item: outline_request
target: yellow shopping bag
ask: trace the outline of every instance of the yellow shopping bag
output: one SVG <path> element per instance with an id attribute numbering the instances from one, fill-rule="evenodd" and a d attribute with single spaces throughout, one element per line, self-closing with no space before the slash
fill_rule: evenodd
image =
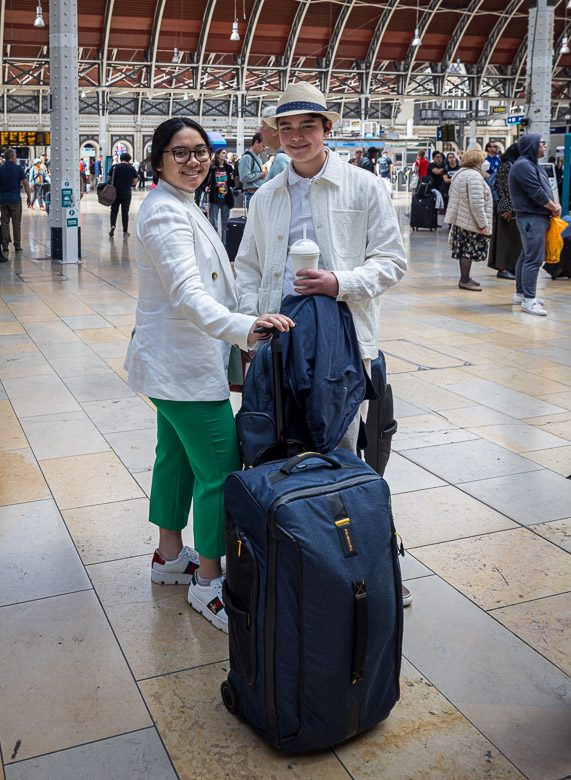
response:
<path id="1" fill-rule="evenodd" d="M 567 222 L 559 217 L 552 217 L 549 229 L 546 234 L 545 243 L 545 263 L 555 263 L 559 262 L 561 253 L 564 243 L 561 237 L 561 233 L 569 226 Z"/>

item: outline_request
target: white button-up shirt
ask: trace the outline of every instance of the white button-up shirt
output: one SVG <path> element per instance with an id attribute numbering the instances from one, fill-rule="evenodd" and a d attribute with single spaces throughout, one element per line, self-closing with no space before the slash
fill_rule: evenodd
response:
<path id="1" fill-rule="evenodd" d="M 291 257 L 289 249 L 295 241 L 302 239 L 304 232 L 304 224 L 306 228 L 306 237 L 317 242 L 311 207 L 310 196 L 311 187 L 315 181 L 323 175 L 328 163 L 329 152 L 327 150 L 327 156 L 324 164 L 319 172 L 313 178 L 305 178 L 296 173 L 290 161 L 288 168 L 288 187 L 291 203 L 291 217 L 289 234 L 288 251 L 284 275 L 283 297 L 289 294 L 297 294 L 294 288 L 294 282 L 295 276 Z M 320 256 L 318 264 L 318 268 L 324 268 L 323 262 Z"/>

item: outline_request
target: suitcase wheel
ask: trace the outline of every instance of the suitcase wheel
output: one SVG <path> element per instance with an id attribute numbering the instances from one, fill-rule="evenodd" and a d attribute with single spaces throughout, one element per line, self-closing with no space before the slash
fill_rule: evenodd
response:
<path id="1" fill-rule="evenodd" d="M 225 680 L 221 685 L 221 692 L 222 700 L 228 711 L 232 714 L 236 715 L 243 720 L 243 717 L 241 705 L 239 698 L 232 684 L 229 680 Z"/>

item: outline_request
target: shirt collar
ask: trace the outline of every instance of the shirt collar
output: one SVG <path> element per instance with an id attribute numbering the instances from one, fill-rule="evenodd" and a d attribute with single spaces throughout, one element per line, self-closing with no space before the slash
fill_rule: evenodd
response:
<path id="1" fill-rule="evenodd" d="M 296 173 L 293 167 L 293 161 L 290 161 L 288 169 L 288 184 L 291 186 L 303 181 L 311 182 L 319 178 L 325 174 L 331 156 L 327 147 L 324 147 L 326 152 L 326 158 L 323 166 L 317 174 L 309 179 Z"/>

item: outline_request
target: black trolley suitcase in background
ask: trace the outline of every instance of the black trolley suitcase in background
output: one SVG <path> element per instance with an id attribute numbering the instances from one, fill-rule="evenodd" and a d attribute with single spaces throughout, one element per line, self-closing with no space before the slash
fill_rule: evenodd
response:
<path id="1" fill-rule="evenodd" d="M 438 212 L 435 206 L 435 201 L 433 195 L 429 194 L 421 198 L 415 194 L 412 198 L 410 217 L 410 224 L 411 228 L 416 229 L 425 228 L 431 231 L 437 229 L 438 225 Z"/>
<path id="2" fill-rule="evenodd" d="M 226 251 L 231 262 L 233 262 L 237 255 L 244 232 L 246 223 L 246 216 L 228 219 L 226 227 Z"/>
<path id="3" fill-rule="evenodd" d="M 379 350 L 378 357 L 371 363 L 371 379 L 375 390 L 379 396 L 378 400 L 369 402 L 366 424 L 367 446 L 363 453 L 365 460 L 378 474 L 383 475 L 390 456 L 392 437 L 397 430 L 397 423 L 394 417 L 394 410 L 392 390 L 386 379 L 386 363 L 383 353 Z"/>
<path id="4" fill-rule="evenodd" d="M 571 278 L 571 237 L 567 237 L 563 239 L 564 243 L 561 253 L 559 262 L 555 263 L 545 263 L 542 268 L 551 276 L 553 280 L 561 278 Z"/>
<path id="5" fill-rule="evenodd" d="M 391 513 L 389 491 L 385 481 L 361 459 L 341 448 L 328 454 L 303 453 L 229 475 L 225 488 L 227 568 L 223 595 L 229 623 L 230 672 L 221 689 L 224 705 L 275 747 L 290 753 L 329 747 L 371 727 L 387 717 L 398 698 L 402 635 L 402 594 L 397 541 Z M 285 424 L 281 393 L 283 368 L 279 340 L 274 338 L 273 347 L 278 442 L 285 449 Z"/>

